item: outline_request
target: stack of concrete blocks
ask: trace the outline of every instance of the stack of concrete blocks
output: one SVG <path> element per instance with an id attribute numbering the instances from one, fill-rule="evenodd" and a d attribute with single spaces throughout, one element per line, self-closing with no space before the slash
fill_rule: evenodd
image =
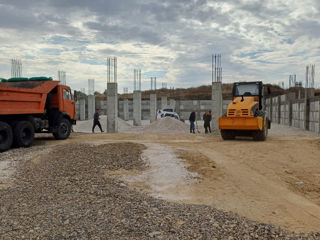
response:
<path id="1" fill-rule="evenodd" d="M 286 96 L 285 95 L 281 95 L 280 98 L 280 124 L 285 125 L 289 125 L 289 104 L 286 100 Z"/>
<path id="2" fill-rule="evenodd" d="M 128 99 L 124 99 L 126 100 L 123 100 L 123 120 L 128 121 L 129 119 L 129 103 Z"/>
<path id="3" fill-rule="evenodd" d="M 144 120 L 150 120 L 150 100 L 142 100 L 141 103 L 141 119 Z"/>
<path id="4" fill-rule="evenodd" d="M 95 112 L 95 96 L 93 95 L 89 95 L 88 98 L 88 115 L 87 119 L 93 119 L 93 116 Z"/>
<path id="5" fill-rule="evenodd" d="M 279 124 L 280 122 L 280 115 L 279 117 L 280 109 L 280 98 L 278 95 L 277 97 L 273 97 L 272 100 L 272 122 L 277 123 Z"/>
<path id="6" fill-rule="evenodd" d="M 211 125 L 212 133 L 217 134 L 221 133 L 220 132 L 219 127 L 219 118 L 222 114 L 223 112 L 223 108 L 222 89 L 222 83 L 220 82 L 213 82 L 212 85 L 212 120 Z"/>
<path id="7" fill-rule="evenodd" d="M 79 111 L 80 117 L 79 115 L 79 120 L 82 121 L 86 120 L 86 101 L 83 97 L 81 100 L 80 98 L 79 105 Z"/>
<path id="8" fill-rule="evenodd" d="M 80 102 L 78 101 L 77 100 L 75 104 L 76 110 L 75 108 L 76 111 L 76 115 L 75 113 L 76 120 L 80 120 Z"/>
<path id="9" fill-rule="evenodd" d="M 279 113 L 280 120 L 280 124 L 284 125 L 288 125 L 291 126 L 292 124 L 292 102 L 294 101 L 295 97 L 295 93 L 291 93 L 283 95 L 282 95 L 279 97 L 280 101 L 280 115 Z"/>
<path id="10" fill-rule="evenodd" d="M 161 96 L 161 109 L 163 109 L 167 107 L 168 107 L 167 96 Z"/>
<path id="11" fill-rule="evenodd" d="M 176 102 L 175 99 L 169 99 L 169 107 L 170 107 L 175 111 L 176 106 Z"/>
<path id="12" fill-rule="evenodd" d="M 140 126 L 142 125 L 141 118 L 141 91 L 134 91 L 133 94 L 133 122 L 134 126 Z"/>
<path id="13" fill-rule="evenodd" d="M 303 99 L 300 103 L 299 101 L 299 128 L 304 129 L 305 129 L 305 103 Z"/>
<path id="14" fill-rule="evenodd" d="M 107 85 L 107 132 L 110 133 L 117 133 L 118 131 L 118 90 L 117 83 L 112 82 L 108 82 Z"/>
<path id="15" fill-rule="evenodd" d="M 265 107 L 266 115 L 271 121 L 272 119 L 272 98 L 267 98 L 265 103 Z"/>
<path id="16" fill-rule="evenodd" d="M 154 94 L 150 94 L 150 123 L 154 122 L 156 118 L 157 106 L 157 96 L 154 92 Z"/>
<path id="17" fill-rule="evenodd" d="M 314 96 L 314 89 L 312 88 L 306 88 L 305 91 L 305 95 L 304 104 L 305 102 L 304 108 L 304 128 L 305 130 L 309 130 L 310 114 L 309 116 L 310 110 L 310 98 L 311 100 Z"/>
<path id="18" fill-rule="evenodd" d="M 320 134 L 320 99 L 314 99 L 310 101 L 310 105 L 309 120 L 309 130 Z"/>
<path id="19" fill-rule="evenodd" d="M 292 104 L 292 126 L 295 127 L 300 128 L 300 103 L 296 101 Z"/>

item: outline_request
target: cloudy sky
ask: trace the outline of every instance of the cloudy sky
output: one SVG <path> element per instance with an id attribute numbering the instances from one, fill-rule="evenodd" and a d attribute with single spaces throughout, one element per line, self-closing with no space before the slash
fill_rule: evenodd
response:
<path id="1" fill-rule="evenodd" d="M 106 86 L 106 58 L 116 56 L 118 60 L 118 73 L 119 93 L 126 87 L 133 90 L 133 69 L 140 68 L 142 72 L 142 89 L 150 89 L 150 77 L 157 77 L 159 87 L 163 81 L 170 87 L 190 87 L 211 83 L 211 54 L 222 53 L 223 82 L 258 80 L 271 83 L 288 82 L 289 74 L 297 74 L 297 80 L 305 80 L 305 65 L 316 64 L 316 81 L 319 86 L 320 62 L 320 0 L 314 0 L 215 0 L 114 0 L 0 0 L 0 77 L 10 78 L 10 58 L 21 58 L 23 65 L 23 75 L 27 77 L 44 75 L 56 78 L 58 69 L 66 71 L 68 85 L 75 89 L 88 88 L 88 79 L 95 79 L 97 91 L 103 92 Z"/>

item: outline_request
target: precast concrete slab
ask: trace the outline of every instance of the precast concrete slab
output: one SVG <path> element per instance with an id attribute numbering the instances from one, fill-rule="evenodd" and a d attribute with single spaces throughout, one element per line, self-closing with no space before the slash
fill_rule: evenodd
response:
<path id="1" fill-rule="evenodd" d="M 129 119 L 129 104 L 128 99 L 125 99 L 123 102 L 123 119 L 126 121 L 130 120 Z"/>
<path id="2" fill-rule="evenodd" d="M 85 117 L 86 113 L 85 115 L 86 111 L 86 103 L 85 99 L 80 99 L 79 103 L 80 115 L 80 119 L 81 121 L 86 120 Z"/>
<path id="3" fill-rule="evenodd" d="M 93 117 L 93 116 L 95 112 L 95 96 L 93 95 L 89 95 L 88 98 L 88 118 L 89 120 L 94 118 Z"/>

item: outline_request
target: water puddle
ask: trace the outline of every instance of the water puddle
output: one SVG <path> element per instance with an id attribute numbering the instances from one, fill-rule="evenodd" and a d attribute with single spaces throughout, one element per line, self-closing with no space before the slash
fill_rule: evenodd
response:
<path id="1" fill-rule="evenodd" d="M 189 198 L 186 190 L 190 188 L 190 185 L 196 182 L 197 173 L 190 172 L 186 169 L 186 165 L 181 159 L 177 158 L 172 149 L 166 146 L 158 144 L 145 144 L 148 148 L 143 152 L 142 157 L 149 167 L 148 169 L 138 176 L 126 175 L 121 178 L 131 185 L 144 188 L 154 196 L 163 198 L 174 201 L 181 200 L 185 200 Z"/>

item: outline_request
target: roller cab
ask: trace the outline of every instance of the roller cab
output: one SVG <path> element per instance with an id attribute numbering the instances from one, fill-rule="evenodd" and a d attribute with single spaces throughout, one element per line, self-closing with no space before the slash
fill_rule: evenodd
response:
<path id="1" fill-rule="evenodd" d="M 269 120 L 266 116 L 263 104 L 263 85 L 261 81 L 257 82 L 240 82 L 234 83 L 233 90 L 233 100 L 228 106 L 226 114 L 222 117 L 219 118 L 219 127 L 221 135 L 224 140 L 233 139 L 237 136 L 252 136 L 256 140 L 265 140 L 271 125 Z"/>

